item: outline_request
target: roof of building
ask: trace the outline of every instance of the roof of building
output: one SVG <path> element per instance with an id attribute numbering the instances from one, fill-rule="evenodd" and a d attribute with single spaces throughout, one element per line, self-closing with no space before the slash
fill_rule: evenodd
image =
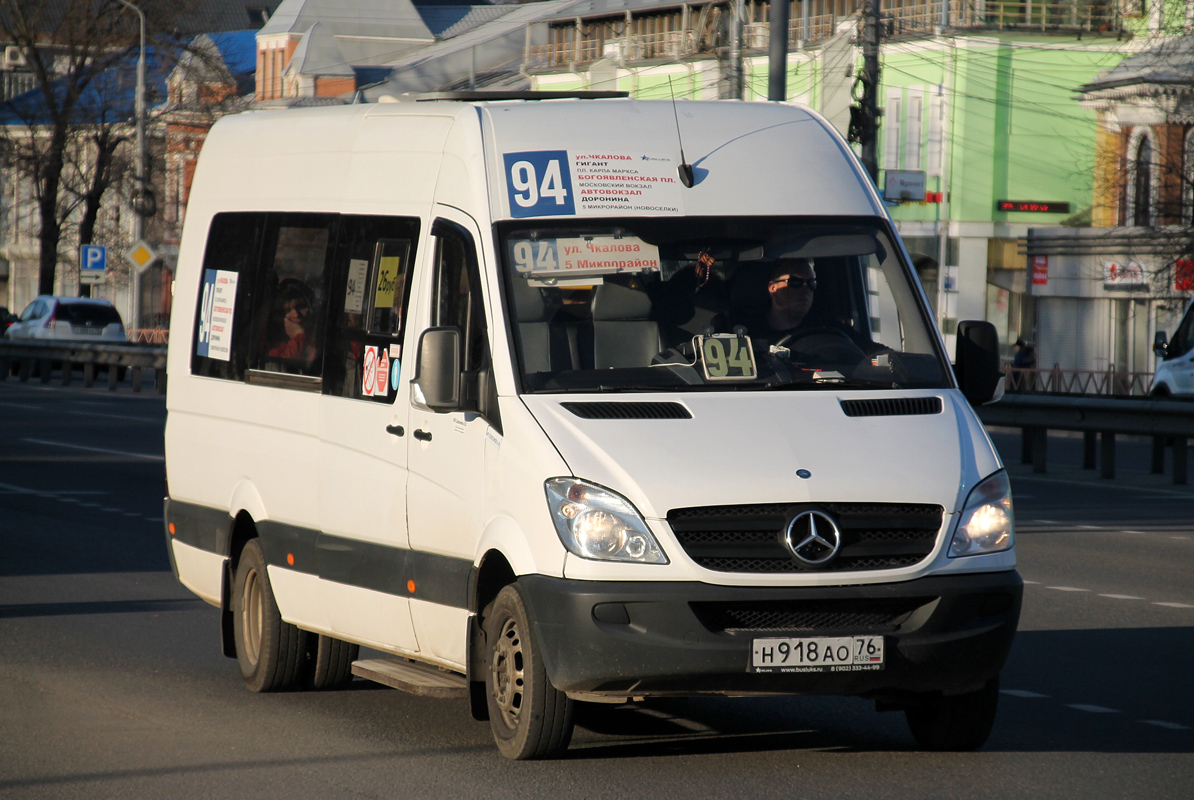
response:
<path id="1" fill-rule="evenodd" d="M 98 74 L 79 95 L 72 116 L 72 124 L 114 124 L 131 120 L 135 114 L 136 78 L 138 54 L 134 52 L 126 55 Z M 0 105 L 0 126 L 40 126 L 50 124 L 52 120 L 42 90 L 35 89 L 11 98 Z M 146 48 L 146 73 L 147 93 L 151 96 L 164 97 L 166 93 L 166 76 L 173 63 L 154 48 Z M 61 77 L 52 84 L 55 94 L 60 98 L 65 96 L 67 81 Z"/>
<path id="2" fill-rule="evenodd" d="M 1158 45 L 1125 59 L 1107 73 L 1080 87 L 1078 91 L 1087 94 L 1130 89 L 1134 87 L 1144 90 L 1148 87 L 1166 87 L 1194 91 L 1194 34 L 1164 39 Z"/>
<path id="3" fill-rule="evenodd" d="M 325 27 L 333 35 L 403 39 L 414 42 L 433 40 L 432 34 L 410 0 L 283 0 L 258 35 L 265 36 L 288 33 L 304 33 L 317 23 Z"/>

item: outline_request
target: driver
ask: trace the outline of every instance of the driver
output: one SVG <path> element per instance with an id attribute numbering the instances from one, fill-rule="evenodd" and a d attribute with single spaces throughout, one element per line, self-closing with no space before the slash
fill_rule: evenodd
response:
<path id="1" fill-rule="evenodd" d="M 770 273 L 767 287 L 770 303 L 759 330 L 751 330 L 752 335 L 774 342 L 793 333 L 801 326 L 813 304 L 816 278 L 812 262 L 803 258 L 788 258 L 777 261 Z"/>

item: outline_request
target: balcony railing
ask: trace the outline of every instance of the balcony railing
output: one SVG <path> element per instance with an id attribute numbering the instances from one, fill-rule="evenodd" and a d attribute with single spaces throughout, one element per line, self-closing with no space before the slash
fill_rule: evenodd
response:
<path id="1" fill-rule="evenodd" d="M 977 31 L 1004 30 L 1051 32 L 1118 32 L 1123 24 L 1118 0 L 1060 0 L 1052 3 L 1035 0 L 948 0 L 948 18 L 943 20 L 940 0 L 883 0 L 881 11 L 884 37 L 896 37 L 927 34 L 941 29 Z M 525 68 L 534 72 L 573 69 L 610 57 L 620 64 L 682 59 L 714 50 L 707 16 L 698 23 L 694 13 L 690 27 L 655 33 L 630 33 L 614 37 L 609 35 L 608 28 L 600 25 L 580 29 L 560 27 L 555 29 L 565 38 L 548 44 L 528 46 L 525 52 Z M 816 44 L 833 36 L 839 24 L 849 18 L 827 13 L 803 15 L 800 1 L 793 3 L 788 34 L 789 48 Z M 770 36 L 766 6 L 758 6 L 763 10 L 745 23 L 743 47 L 749 52 L 765 52 Z M 808 0 L 810 12 L 824 9 L 825 3 Z"/>

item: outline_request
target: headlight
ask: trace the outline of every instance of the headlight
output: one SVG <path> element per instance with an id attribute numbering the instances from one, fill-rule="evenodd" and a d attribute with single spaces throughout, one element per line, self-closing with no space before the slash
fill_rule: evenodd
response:
<path id="1" fill-rule="evenodd" d="M 949 557 L 957 557 L 998 552 L 1010 549 L 1014 543 L 1014 519 L 1010 485 L 1006 472 L 1001 471 L 978 484 L 970 493 L 950 545 Z"/>
<path id="2" fill-rule="evenodd" d="M 574 478 L 554 478 L 546 481 L 545 488 L 555 527 L 562 542 L 570 552 L 587 559 L 664 564 L 668 561 L 641 516 L 629 501 L 610 490 Z"/>

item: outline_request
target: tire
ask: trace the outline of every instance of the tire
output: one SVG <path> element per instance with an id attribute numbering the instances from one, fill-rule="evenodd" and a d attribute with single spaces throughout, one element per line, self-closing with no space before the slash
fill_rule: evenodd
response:
<path id="1" fill-rule="evenodd" d="M 516 585 L 507 585 L 483 613 L 486 644 L 485 687 L 491 727 L 498 749 L 505 757 L 516 760 L 550 758 L 566 750 L 573 732 L 573 701 L 550 684 L 530 623 L 524 600 Z"/>
<path id="2" fill-rule="evenodd" d="M 238 565 L 232 597 L 233 620 L 237 657 L 245 683 L 254 692 L 282 691 L 294 688 L 298 681 L 304 653 L 306 633 L 282 620 L 272 593 L 262 549 L 258 539 L 252 539 L 243 548 Z"/>
<path id="3" fill-rule="evenodd" d="M 343 687 L 353 679 L 351 665 L 359 657 L 359 646 L 329 636 L 307 633 L 302 670 L 301 682 L 304 689 L 327 690 Z"/>
<path id="4" fill-rule="evenodd" d="M 970 751 L 981 747 L 989 737 L 995 719 L 998 701 L 998 677 L 976 692 L 954 696 L 938 696 L 905 709 L 906 720 L 913 736 L 922 749 L 933 751 Z"/>

